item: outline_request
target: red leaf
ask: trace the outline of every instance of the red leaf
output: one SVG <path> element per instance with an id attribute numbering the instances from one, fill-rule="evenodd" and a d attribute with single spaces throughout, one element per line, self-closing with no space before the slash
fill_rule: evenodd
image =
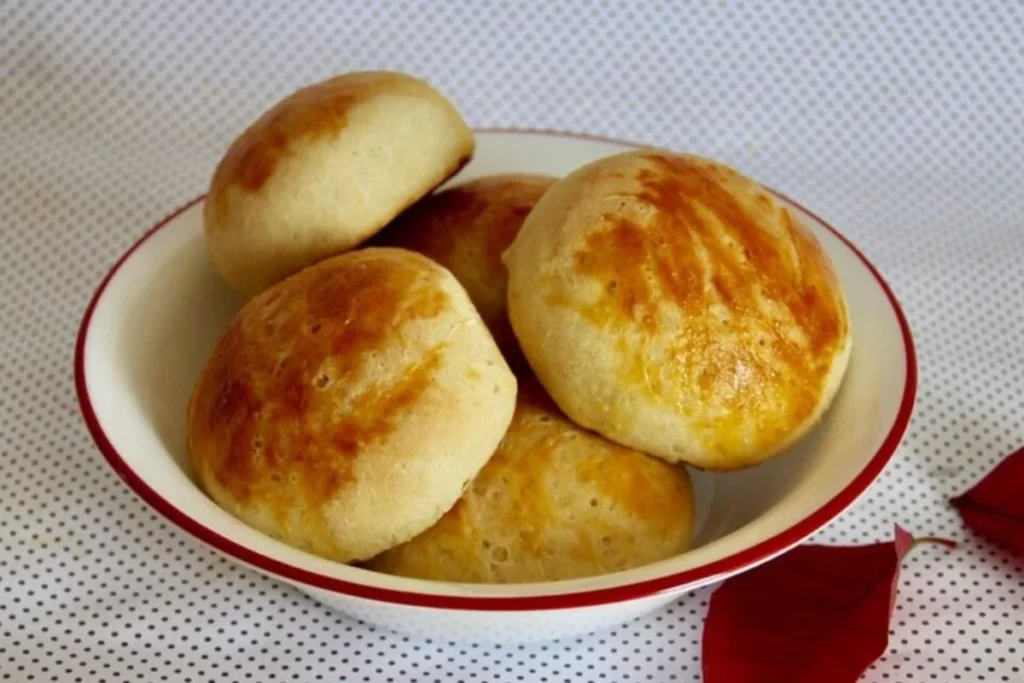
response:
<path id="1" fill-rule="evenodd" d="M 958 509 L 966 525 L 976 532 L 998 544 L 1015 551 L 1024 559 L 1024 448 L 1006 458 L 978 484 L 965 493 L 950 501 Z"/>
<path id="2" fill-rule="evenodd" d="M 712 595 L 703 635 L 703 683 L 853 683 L 887 648 L 891 615 L 895 601 L 900 562 L 916 542 L 909 533 L 897 526 L 894 541 L 862 546 L 803 545 L 768 563 L 728 580 Z M 937 539 L 921 539 L 949 545 L 953 542 Z"/>

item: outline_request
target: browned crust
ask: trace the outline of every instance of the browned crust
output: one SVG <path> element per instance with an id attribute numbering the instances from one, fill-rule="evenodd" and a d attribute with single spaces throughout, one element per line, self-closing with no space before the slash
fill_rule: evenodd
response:
<path id="1" fill-rule="evenodd" d="M 605 213 L 574 254 L 574 270 L 600 283 L 602 293 L 595 302 L 582 304 L 570 293 L 551 288 L 546 295 L 548 303 L 572 306 L 584 317 L 602 328 L 614 329 L 626 320 L 650 338 L 678 324 L 665 319 L 665 302 L 673 303 L 685 320 L 664 373 L 650 373 L 641 352 L 618 340 L 629 361 L 624 379 L 630 386 L 647 386 L 656 397 L 664 393 L 664 378 L 678 387 L 696 387 L 696 401 L 720 407 L 722 416 L 701 426 L 727 451 L 746 438 L 729 425 L 756 422 L 766 441 L 778 440 L 806 421 L 814 413 L 837 353 L 845 344 L 850 326 L 837 277 L 817 241 L 787 210 L 778 206 L 765 191 L 723 166 L 697 158 L 650 151 L 620 196 L 622 210 Z M 766 314 L 758 302 L 758 296 L 773 301 L 789 312 L 788 322 Z M 731 316 L 720 320 L 710 312 L 713 301 L 722 304 Z M 774 406 L 786 405 L 785 414 L 765 413 L 766 397 Z M 782 235 L 775 234 L 766 224 L 780 219 L 785 228 Z M 803 341 L 793 341 L 793 328 L 802 332 Z M 743 373 L 742 391 L 735 389 L 739 373 Z M 735 343 L 722 343 L 725 332 Z"/>
<path id="2" fill-rule="evenodd" d="M 692 490 L 686 470 L 604 439 L 575 425 L 561 412 L 532 376 L 521 377 L 515 414 L 504 439 L 464 496 L 431 528 L 407 544 L 381 554 L 366 565 L 377 570 L 450 581 L 449 572 L 460 572 L 459 580 L 490 581 L 487 563 L 505 561 L 495 552 L 514 553 L 524 566 L 550 564 L 587 571 L 572 571 L 572 577 L 595 573 L 611 543 L 620 551 L 642 557 L 651 553 L 649 547 L 631 548 L 632 529 L 640 529 L 672 553 L 681 552 L 689 543 L 693 512 Z M 565 512 L 565 499 L 558 499 L 563 487 L 582 498 L 571 502 L 572 512 Z M 491 519 L 483 525 L 479 519 L 484 513 Z M 589 490 L 593 498 L 582 497 Z"/>
<path id="3" fill-rule="evenodd" d="M 501 259 L 502 255 L 515 238 L 528 214 L 556 179 L 550 176 L 527 174 L 504 174 L 477 178 L 426 197 L 401 215 L 375 239 L 373 243 L 410 249 L 426 255 L 449 269 L 464 286 L 507 357 L 519 354 L 507 318 L 504 293 L 507 282 L 507 271 Z"/>
<path id="4" fill-rule="evenodd" d="M 491 270 L 496 278 L 507 277 L 500 257 L 517 235 L 526 217 L 540 198 L 556 179 L 552 177 L 526 174 L 506 174 L 477 178 L 425 198 L 400 216 L 381 236 L 381 243 L 416 250 L 450 268 L 460 260 L 456 250 L 461 246 L 463 255 L 480 257 L 480 270 Z"/>
<path id="5" fill-rule="evenodd" d="M 217 166 L 212 179 L 209 200 L 217 210 L 222 210 L 228 188 L 233 187 L 249 192 L 259 192 L 274 174 L 280 163 L 301 142 L 319 138 L 334 138 L 347 126 L 349 112 L 355 107 L 382 94 L 404 94 L 419 96 L 434 93 L 427 84 L 411 76 L 394 72 L 377 71 L 348 73 L 300 89 L 283 99 L 263 114 L 235 140 Z"/>
<path id="6" fill-rule="evenodd" d="M 428 352 L 394 378 L 368 384 L 358 382 L 372 354 L 395 343 L 395 330 L 405 322 L 436 317 L 450 305 L 447 294 L 438 286 L 436 267 L 420 257 L 395 250 L 376 250 L 351 253 L 325 261 L 275 286 L 248 302 L 216 345 L 193 394 L 189 418 L 189 446 L 198 471 L 206 471 L 237 505 L 256 500 L 283 519 L 298 499 L 313 508 L 326 502 L 353 478 L 353 464 L 367 445 L 387 438 L 431 383 L 440 361 L 440 347 Z"/>

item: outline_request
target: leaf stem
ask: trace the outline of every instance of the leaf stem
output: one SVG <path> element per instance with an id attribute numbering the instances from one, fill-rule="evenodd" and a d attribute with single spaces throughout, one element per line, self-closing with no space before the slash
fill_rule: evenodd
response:
<path id="1" fill-rule="evenodd" d="M 951 539 L 930 536 L 928 537 L 915 538 L 910 549 L 911 551 L 919 545 L 924 544 L 935 544 L 943 546 L 949 549 L 953 549 L 957 547 L 957 542 Z"/>

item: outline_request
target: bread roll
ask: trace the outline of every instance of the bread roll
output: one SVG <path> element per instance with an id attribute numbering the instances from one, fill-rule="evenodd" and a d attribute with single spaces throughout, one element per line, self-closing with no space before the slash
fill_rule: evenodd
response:
<path id="1" fill-rule="evenodd" d="M 715 470 L 731 470 L 753 465 L 773 456 L 807 432 L 832 401 L 846 369 L 852 341 L 846 300 L 831 263 L 815 237 L 765 190 L 736 171 L 711 160 L 653 150 L 617 154 L 585 166 L 553 186 L 538 203 L 504 257 L 509 270 L 508 306 L 511 324 L 528 361 L 556 402 L 576 422 L 620 443 L 666 459 Z"/>
<path id="2" fill-rule="evenodd" d="M 522 379 L 513 421 L 499 448 L 457 504 L 437 524 L 405 544 L 384 553 L 367 563 L 371 569 L 405 576 L 442 581 L 482 583 L 517 583 L 551 581 L 597 575 L 648 564 L 686 551 L 691 541 L 694 507 L 691 485 L 685 469 L 612 443 L 571 423 L 554 405 L 535 381 Z"/>
<path id="3" fill-rule="evenodd" d="M 516 366 L 521 358 L 508 321 L 506 303 L 507 272 L 501 260 L 502 253 L 512 242 L 529 212 L 555 179 L 549 176 L 522 174 L 507 174 L 478 178 L 427 197 L 404 213 L 375 240 L 382 244 L 412 249 L 428 256 L 448 268 L 464 286 L 506 357 Z"/>
<path id="4" fill-rule="evenodd" d="M 247 302 L 219 340 L 195 387 L 188 414 L 188 446 L 198 481 L 217 503 L 246 523 L 295 547 L 341 562 L 365 559 L 421 533 L 450 508 L 493 452 L 509 424 L 515 405 L 516 382 L 462 287 L 448 271 L 421 255 L 398 249 L 364 249 L 328 259 L 282 281 Z"/>
<path id="5" fill-rule="evenodd" d="M 379 71 L 349 73 L 298 90 L 271 108 L 234 141 L 214 173 L 204 209 L 205 236 L 212 264 L 231 286 L 251 295 L 313 263 L 353 248 L 387 225 L 393 218 L 460 169 L 474 152 L 474 136 L 452 104 L 428 84 L 405 74 Z"/>

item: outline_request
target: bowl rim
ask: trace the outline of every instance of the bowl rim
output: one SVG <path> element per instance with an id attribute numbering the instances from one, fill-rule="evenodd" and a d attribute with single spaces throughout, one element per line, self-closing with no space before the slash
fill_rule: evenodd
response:
<path id="1" fill-rule="evenodd" d="M 75 389 L 81 413 L 90 435 L 108 464 L 134 494 L 168 521 L 200 542 L 246 565 L 290 582 L 342 595 L 410 607 L 480 611 L 534 611 L 594 607 L 654 597 L 712 581 L 724 574 L 731 574 L 751 568 L 795 546 L 839 516 L 876 480 L 898 449 L 907 430 L 916 398 L 918 375 L 916 354 L 909 322 L 889 284 L 861 250 L 830 223 L 786 195 L 764 185 L 768 191 L 812 217 L 842 241 L 870 272 L 887 298 L 900 329 L 906 365 L 906 378 L 900 403 L 894 421 L 876 452 L 851 482 L 826 503 L 796 523 L 757 544 L 704 565 L 632 583 L 558 594 L 514 596 L 474 596 L 426 593 L 367 585 L 314 572 L 256 551 L 212 530 L 156 492 L 137 474 L 114 447 L 98 421 L 85 378 L 85 348 L 93 314 L 110 281 L 128 259 L 150 237 L 205 198 L 205 193 L 180 206 L 144 233 L 116 261 L 98 285 L 83 314 L 75 343 L 74 360 Z M 473 129 L 477 133 L 550 135 L 641 148 L 651 145 L 596 135 L 543 128 L 489 127 Z"/>

